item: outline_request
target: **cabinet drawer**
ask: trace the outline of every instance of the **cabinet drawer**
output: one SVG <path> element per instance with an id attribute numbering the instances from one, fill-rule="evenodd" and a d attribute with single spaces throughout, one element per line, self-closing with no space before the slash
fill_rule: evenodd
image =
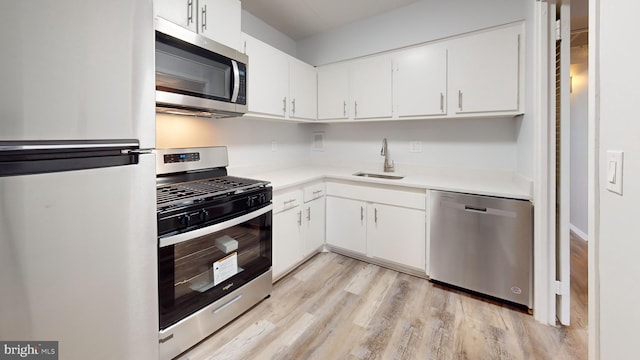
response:
<path id="1" fill-rule="evenodd" d="M 305 203 L 324 196 L 325 194 L 325 184 L 323 183 L 319 183 L 317 184 L 311 185 L 304 188 L 304 194 L 303 198 Z"/>
<path id="2" fill-rule="evenodd" d="M 302 204 L 302 190 L 295 190 L 281 193 L 276 193 L 273 197 L 273 212 L 278 213 L 298 206 Z"/>

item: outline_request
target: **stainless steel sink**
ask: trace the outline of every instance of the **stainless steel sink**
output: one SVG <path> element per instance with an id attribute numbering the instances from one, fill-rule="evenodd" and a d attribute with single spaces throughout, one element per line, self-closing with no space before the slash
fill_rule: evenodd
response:
<path id="1" fill-rule="evenodd" d="M 381 179 L 394 180 L 399 180 L 404 178 L 404 176 L 385 174 L 374 173 L 362 172 L 357 172 L 353 174 L 354 176 L 365 177 L 377 178 Z"/>

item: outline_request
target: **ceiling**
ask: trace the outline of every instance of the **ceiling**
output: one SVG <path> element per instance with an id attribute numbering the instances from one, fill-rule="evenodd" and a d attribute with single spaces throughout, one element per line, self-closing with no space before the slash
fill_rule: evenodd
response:
<path id="1" fill-rule="evenodd" d="M 420 1 L 420 0 L 296 0 L 241 0 L 242 8 L 284 34 L 296 41 L 304 39 L 329 30 L 335 29 L 350 23 L 377 15 Z"/>
<path id="2" fill-rule="evenodd" d="M 284 34 L 297 41 L 340 27 L 353 22 L 371 17 L 402 7 L 415 3 L 422 0 L 286 0 L 241 0 L 242 8 Z M 586 44 L 587 40 L 588 14 L 588 0 L 571 0 L 572 36 L 572 46 Z"/>

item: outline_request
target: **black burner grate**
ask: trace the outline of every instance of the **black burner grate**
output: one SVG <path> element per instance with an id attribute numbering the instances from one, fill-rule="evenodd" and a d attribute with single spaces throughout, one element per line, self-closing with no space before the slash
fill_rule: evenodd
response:
<path id="1" fill-rule="evenodd" d="M 175 204 L 182 203 L 216 196 L 226 194 L 231 192 L 235 193 L 247 190 L 253 188 L 268 185 L 265 181 L 228 176 L 224 176 L 213 178 L 165 185 L 157 187 L 157 204 L 159 208 Z"/>

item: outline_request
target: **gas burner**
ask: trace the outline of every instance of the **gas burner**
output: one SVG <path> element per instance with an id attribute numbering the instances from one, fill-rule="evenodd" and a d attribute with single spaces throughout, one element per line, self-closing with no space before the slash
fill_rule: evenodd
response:
<path id="1" fill-rule="evenodd" d="M 158 208 L 165 208 L 177 204 L 182 205 L 220 196 L 230 194 L 236 194 L 248 190 L 268 185 L 268 182 L 258 180 L 228 176 L 218 177 L 164 185 L 157 187 L 157 202 Z"/>

